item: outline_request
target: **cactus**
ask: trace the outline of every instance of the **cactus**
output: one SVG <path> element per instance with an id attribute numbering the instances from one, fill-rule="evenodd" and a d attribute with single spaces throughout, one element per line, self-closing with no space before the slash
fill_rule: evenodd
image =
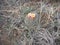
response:
<path id="1" fill-rule="evenodd" d="M 0 7 L 0 43 L 3 42 L 1 45 L 60 45 L 56 43 L 59 42 L 60 42 L 58 39 L 60 39 L 60 30 L 59 27 L 60 27 L 59 23 L 60 25 L 59 20 L 60 20 L 59 17 L 60 15 L 59 10 L 60 6 L 59 3 L 55 2 L 56 3 L 50 2 L 49 4 L 49 0 L 48 1 L 46 0 L 43 1 L 43 0 L 38 1 L 40 0 L 32 0 L 34 1 L 30 0 L 2 0 L 4 1 L 1 0 L 0 4 L 1 2 Z"/>

